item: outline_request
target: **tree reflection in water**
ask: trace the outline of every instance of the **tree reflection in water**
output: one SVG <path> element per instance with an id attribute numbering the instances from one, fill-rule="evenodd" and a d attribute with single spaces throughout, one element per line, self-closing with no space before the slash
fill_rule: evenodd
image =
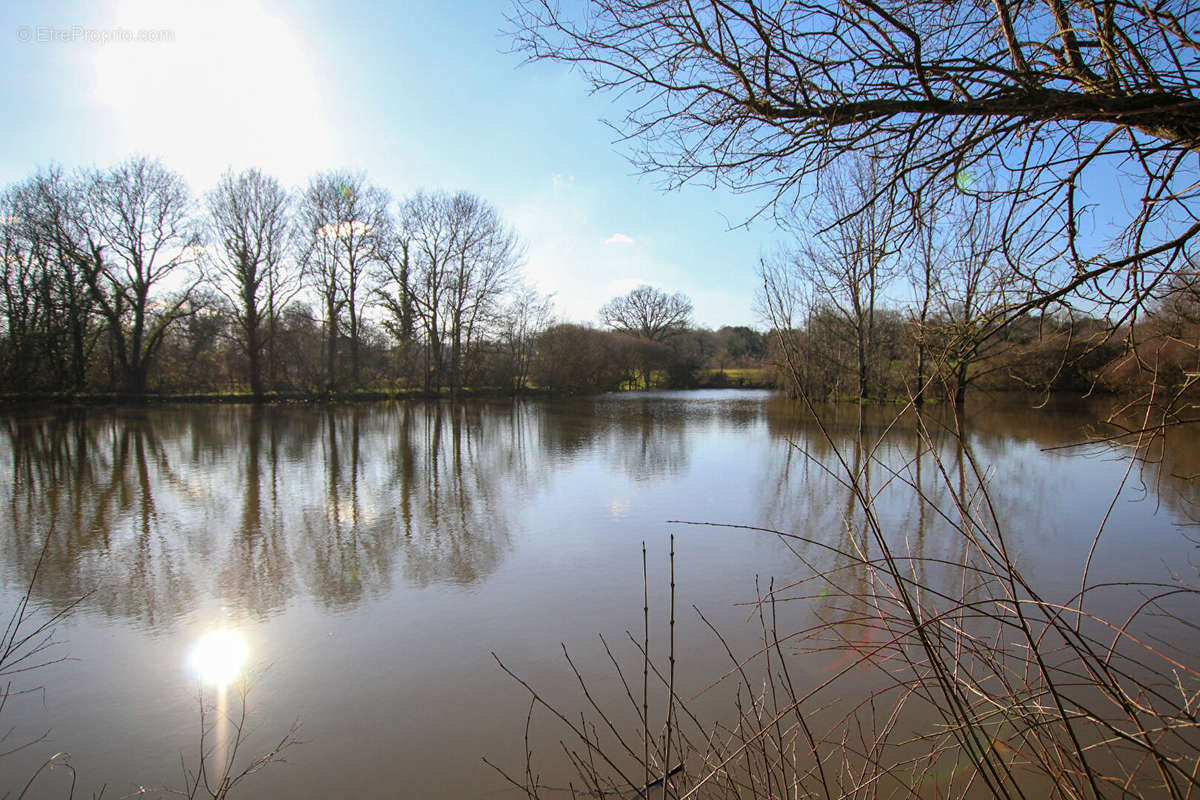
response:
<path id="1" fill-rule="evenodd" d="M 134 411 L 93 410 L 4 417 L 1 444 L 12 467 L 3 494 L 13 535 L 3 542 L 9 578 L 28 574 L 47 531 L 51 541 L 38 590 L 47 601 L 62 602 L 90 592 L 88 603 L 109 615 L 132 618 L 151 628 L 168 624 L 210 597 L 255 616 L 275 613 L 301 592 L 330 607 L 347 607 L 386 589 L 397 574 L 413 584 L 471 584 L 493 573 L 510 547 L 509 516 L 542 461 L 531 451 L 539 432 L 528 407 L 428 404 L 323 409 L 270 407 L 187 407 Z"/>
<path id="2" fill-rule="evenodd" d="M 46 677 L 50 697 L 70 708 L 53 721 L 100 765 L 117 730 L 125 753 L 155 752 L 172 764 L 181 747 L 166 734 L 194 712 L 180 666 L 194 640 L 218 622 L 247 632 L 251 656 L 277 664 L 255 705 L 268 718 L 303 718 L 313 743 L 290 769 L 269 772 L 278 797 L 316 791 L 333 797 L 350 780 L 359 794 L 410 784 L 409 796 L 470 796 L 493 787 L 467 764 L 518 729 L 528 707 L 486 655 L 490 649 L 521 652 L 539 668 L 559 643 L 641 624 L 640 541 L 662 555 L 669 532 L 679 535 L 681 600 L 703 608 L 739 652 L 758 635 L 735 602 L 751 599 L 755 576 L 780 591 L 801 578 L 816 576 L 806 602 L 780 606 L 806 626 L 809 612 L 833 623 L 859 655 L 878 646 L 879 626 L 855 603 L 877 579 L 863 563 L 880 555 L 857 496 L 846 485 L 837 454 L 871 497 L 894 551 L 913 555 L 922 584 L 941 585 L 953 577 L 939 572 L 966 558 L 943 511 L 967 507 L 980 488 L 969 461 L 989 465 L 983 475 L 1002 520 L 1011 525 L 1015 557 L 1032 578 L 1067 596 L 1079 590 L 1078 574 L 1063 576 L 1066 553 L 1086 552 L 1097 525 L 1095 497 L 1111 498 L 1124 450 L 1110 446 L 1047 451 L 1082 439 L 1081 421 L 1105 411 L 1007 409 L 998 405 L 968 409 L 960 448 L 936 406 L 927 409 L 928 439 L 893 408 L 824 408 L 835 450 L 793 404 L 753 392 L 695 392 L 520 402 L 415 403 L 332 407 L 192 407 L 16 413 L 0 419 L 0 494 L 12 533 L 0 545 L 1 576 L 11 587 L 24 584 L 47 531 L 52 535 L 37 598 L 55 608 L 89 591 L 82 620 L 63 633 L 81 659 L 73 676 Z M 1115 569 L 1142 577 L 1193 552 L 1172 527 L 1194 518 L 1200 451 L 1185 440 L 1139 471 L 1150 502 L 1124 504 L 1094 568 L 1096 582 Z M 681 681 L 707 683 L 730 666 L 707 630 L 680 614 Z M 810 541 L 786 540 L 716 527 L 665 525 L 680 518 L 768 527 L 805 535 Z M 805 678 L 821 682 L 854 662 L 804 655 Z M 879 688 L 864 665 L 844 690 Z M 819 595 L 821 575 L 837 578 L 843 596 Z M 664 599 L 664 579 L 650 575 L 651 608 Z M 597 646 L 584 672 L 607 669 L 607 655 Z M 124 760 L 104 775 L 138 774 L 138 766 Z M 558 747 L 557 732 L 532 745 L 544 753 Z M 1156 500 L 1171 512 L 1170 519 L 1150 520 Z M 554 691 L 570 692 L 577 680 L 568 673 Z M 348 692 L 331 690 L 331 676 L 342 676 Z"/>
<path id="3" fill-rule="evenodd" d="M 785 530 L 807 530 L 844 547 L 862 542 L 861 509 L 836 474 L 835 454 L 806 418 L 783 399 L 699 402 L 635 395 L 549 403 L 426 403 L 341 407 L 182 407 L 146 410 L 73 410 L 2 417 L 0 444 L 11 467 L 0 485 L 12 533 L 3 543 L 9 579 L 28 574 L 46 532 L 52 537 L 39 590 L 45 599 L 59 604 L 92 591 L 88 602 L 110 615 L 133 618 L 152 628 L 176 618 L 209 596 L 255 616 L 274 614 L 300 593 L 331 607 L 347 607 L 386 590 L 396 575 L 412 585 L 476 583 L 494 572 L 512 546 L 513 517 L 553 472 L 553 464 L 598 454 L 633 481 L 665 480 L 689 470 L 691 433 L 699 425 L 746 426 L 765 422 L 774 453 L 761 482 L 760 503 L 765 524 Z M 824 408 L 826 424 L 854 473 L 863 473 L 894 531 L 904 531 L 921 554 L 952 559 L 957 554 L 929 552 L 930 505 L 945 501 L 948 483 L 931 474 L 932 462 L 910 416 L 894 422 L 891 408 Z M 993 501 L 1036 518 L 1054 515 L 1057 494 L 1029 483 L 1048 479 L 1021 471 L 1020 447 L 1041 451 L 1079 442 L 1078 425 L 1063 425 L 1065 413 L 994 405 L 969 415 L 962 442 L 984 463 L 1003 465 L 989 480 Z M 1168 446 L 1152 456 L 1138 474 L 1162 504 L 1185 519 L 1197 520 L 1196 480 L 1200 458 L 1192 447 Z M 930 427 L 942 463 L 959 471 L 961 495 L 975 492 L 954 436 Z"/>

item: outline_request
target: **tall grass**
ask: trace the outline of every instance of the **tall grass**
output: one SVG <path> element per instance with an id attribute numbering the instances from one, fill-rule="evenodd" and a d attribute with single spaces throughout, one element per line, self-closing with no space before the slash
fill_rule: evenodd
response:
<path id="1" fill-rule="evenodd" d="M 500 771 L 527 796 L 710 798 L 1043 797 L 1067 798 L 1163 796 L 1180 800 L 1200 795 L 1200 657 L 1181 643 L 1195 640 L 1200 614 L 1200 587 L 1193 574 L 1149 583 L 1091 581 L 1090 566 L 1108 517 L 1100 524 L 1088 552 L 1079 554 L 1077 591 L 1059 598 L 1027 576 L 988 490 L 983 469 L 964 442 L 955 416 L 939 430 L 931 418 L 909 407 L 921 443 L 913 461 L 899 469 L 876 455 L 884 436 L 866 442 L 861 427 L 853 458 L 816 419 L 832 457 L 823 466 L 845 487 L 857 508 L 842 521 L 857 535 L 829 539 L 801 532 L 760 528 L 745 529 L 781 538 L 810 572 L 798 582 L 761 589 L 753 606 L 760 644 L 749 653 L 726 646 L 730 669 L 712 687 L 734 685 L 726 712 L 704 719 L 677 692 L 673 625 L 669 628 L 666 666 L 650 659 L 649 607 L 643 640 L 629 635 L 624 660 L 604 644 L 629 706 L 601 705 L 566 653 L 588 710 L 577 717 L 521 681 L 531 697 L 530 726 L 539 707 L 564 729 L 563 754 L 574 776 L 566 785 L 541 783 L 531 753 L 522 776 Z M 870 479 L 872 468 L 926 503 L 954 544 L 955 557 L 926 555 L 900 531 L 886 529 Z M 1131 449 L 1128 476 L 1150 446 L 1155 427 L 1148 416 L 1121 440 Z M 956 462 L 948 463 L 934 442 L 947 434 L 960 438 Z M 945 491 L 933 491 L 908 468 L 923 460 Z M 818 567 L 811 553 L 824 551 L 838 567 Z M 809 668 L 815 662 L 837 665 L 829 675 Z M 1124 605 L 1121 613 L 1105 615 L 1095 609 Z M 628 680 L 641 671 L 640 693 Z"/>

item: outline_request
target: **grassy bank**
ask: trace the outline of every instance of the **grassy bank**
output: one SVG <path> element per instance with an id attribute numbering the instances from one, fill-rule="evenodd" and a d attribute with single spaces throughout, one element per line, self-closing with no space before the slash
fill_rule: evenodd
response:
<path id="1" fill-rule="evenodd" d="M 463 398 L 509 398 L 514 396 L 513 392 L 490 388 L 465 388 L 454 394 L 448 391 L 428 391 L 421 389 L 365 390 L 342 392 L 301 391 L 291 392 L 268 392 L 257 399 L 252 393 L 234 392 L 185 393 L 149 393 L 141 396 L 122 393 L 0 393 L 0 406 L 63 405 L 73 406 L 197 404 L 310 403 L 383 402 L 388 401 Z M 564 393 L 535 388 L 523 390 L 518 396 L 556 396 Z"/>

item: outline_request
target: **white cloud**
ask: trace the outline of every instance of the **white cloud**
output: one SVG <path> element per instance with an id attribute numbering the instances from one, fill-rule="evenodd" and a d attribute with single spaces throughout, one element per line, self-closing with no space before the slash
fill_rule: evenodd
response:
<path id="1" fill-rule="evenodd" d="M 604 241 L 604 245 L 630 246 L 635 244 L 634 240 L 630 237 L 621 233 L 614 233 Z"/>
<path id="2" fill-rule="evenodd" d="M 503 209 L 505 218 L 515 227 L 527 245 L 524 273 L 527 281 L 540 292 L 554 294 L 555 314 L 562 321 L 598 323 L 598 309 L 606 302 L 646 283 L 670 294 L 679 290 L 694 300 L 696 323 L 709 326 L 728 324 L 760 324 L 752 310 L 756 281 L 753 258 L 722 266 L 715 276 L 705 276 L 697 267 L 698 255 L 689 251 L 689 244 L 669 235 L 650 233 L 636 238 L 612 231 L 623 224 L 612 217 L 612 200 L 584 182 L 575 182 L 567 194 L 560 176 L 548 176 L 540 190 Z"/>
<path id="3" fill-rule="evenodd" d="M 645 283 L 661 286 L 683 286 L 685 276 L 677 265 L 659 260 L 630 237 L 622 234 L 605 235 L 602 231 L 606 226 L 596 203 L 589 203 L 589 191 L 578 188 L 572 196 L 564 197 L 556 180 L 548 190 L 539 193 L 505 214 L 527 243 L 526 279 L 540 291 L 554 294 L 556 316 L 565 321 L 596 322 L 599 308 L 609 300 Z"/>

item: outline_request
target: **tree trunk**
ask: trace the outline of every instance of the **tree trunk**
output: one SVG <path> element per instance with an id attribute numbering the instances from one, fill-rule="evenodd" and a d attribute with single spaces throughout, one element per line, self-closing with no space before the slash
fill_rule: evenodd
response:
<path id="1" fill-rule="evenodd" d="M 71 340 L 72 348 L 71 381 L 72 391 L 81 392 L 85 388 L 86 374 L 83 321 L 80 317 L 78 311 L 73 310 L 71 324 Z"/>
<path id="2" fill-rule="evenodd" d="M 268 383 L 275 391 L 278 387 L 277 364 L 276 358 L 277 316 L 274 309 L 274 301 L 268 301 L 268 318 L 267 322 L 268 328 L 266 346 L 267 374 Z"/>
<path id="3" fill-rule="evenodd" d="M 249 381 L 252 395 L 256 401 L 261 400 L 263 395 L 263 386 L 261 364 L 261 347 L 258 320 L 253 317 L 249 320 L 246 333 L 249 376 Z"/>
<path id="4" fill-rule="evenodd" d="M 326 376 L 326 391 L 332 394 L 336 389 L 336 346 L 337 340 L 336 309 L 332 303 L 327 303 L 327 319 Z"/>
<path id="5" fill-rule="evenodd" d="M 867 344 L 865 340 L 865 333 L 860 331 L 857 341 L 858 390 L 858 398 L 860 402 L 866 401 L 869 395 L 868 382 L 867 351 Z"/>
<path id="6" fill-rule="evenodd" d="M 918 344 L 916 362 L 916 392 L 913 401 L 914 405 L 919 408 L 924 405 L 924 397 L 925 349 L 923 344 Z"/>
<path id="7" fill-rule="evenodd" d="M 453 336 L 451 348 L 450 381 L 451 395 L 457 397 L 461 388 L 461 364 L 462 360 L 461 319 L 455 318 L 453 324 Z"/>
<path id="8" fill-rule="evenodd" d="M 139 400 L 143 399 L 146 391 L 148 364 L 142 360 L 136 363 L 127 364 L 124 369 L 124 391 L 132 398 Z"/>
<path id="9" fill-rule="evenodd" d="M 352 305 L 350 312 L 350 331 L 351 365 L 352 379 L 351 388 L 355 390 L 361 388 L 360 379 L 359 330 L 358 332 L 359 322 L 356 313 Z"/>
<path id="10" fill-rule="evenodd" d="M 402 242 L 402 257 L 400 273 L 401 293 L 401 339 L 405 344 L 411 339 L 413 325 L 413 308 L 409 283 L 409 265 L 408 242 Z"/>

